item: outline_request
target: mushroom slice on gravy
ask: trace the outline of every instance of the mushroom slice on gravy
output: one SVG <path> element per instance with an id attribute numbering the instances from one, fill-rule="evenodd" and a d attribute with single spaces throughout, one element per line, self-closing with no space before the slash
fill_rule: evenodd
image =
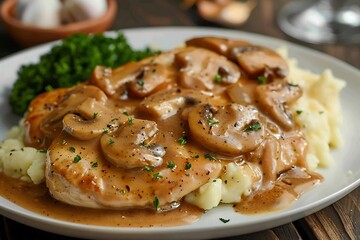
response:
<path id="1" fill-rule="evenodd" d="M 141 102 L 139 106 L 140 106 L 139 110 L 148 113 L 156 118 L 161 119 L 166 119 L 178 113 L 178 112 L 186 107 L 190 107 L 203 102 L 207 102 L 209 97 L 201 92 L 190 89 L 183 89 L 177 88 L 179 89 L 164 90 L 147 97 Z"/>
<path id="2" fill-rule="evenodd" d="M 216 84 L 224 84 L 226 85 L 236 83 L 240 77 L 240 72 L 237 66 L 233 63 L 227 60 L 226 58 L 206 49 L 188 47 L 178 53 L 177 53 L 175 57 L 176 61 L 180 68 L 179 75 L 179 84 L 183 87 L 188 88 L 192 88 L 204 90 L 213 90 Z"/>
<path id="3" fill-rule="evenodd" d="M 54 110 L 44 118 L 40 126 L 41 131 L 48 135 L 52 139 L 62 130 L 63 126 L 62 120 L 65 115 L 69 113 L 75 113 L 80 105 L 89 98 L 92 98 L 100 104 L 104 105 L 107 100 L 107 96 L 98 88 L 94 86 L 88 85 L 80 85 L 70 91 L 64 96 L 62 100 Z"/>
<path id="4" fill-rule="evenodd" d="M 278 54 L 274 51 L 268 48 L 259 46 L 241 46 L 232 48 L 231 52 L 230 59 L 235 59 L 241 68 L 251 77 L 257 77 L 261 75 L 274 78 L 278 77 L 283 78 L 288 74 L 288 68 L 287 64 L 283 58 Z"/>
<path id="5" fill-rule="evenodd" d="M 278 77 L 282 78 L 286 76 L 288 72 L 288 68 L 287 64 L 283 58 L 274 51 L 268 48 L 260 46 L 252 45 L 246 41 L 223 39 L 225 38 L 207 37 L 203 37 L 201 38 L 195 38 L 187 41 L 186 43 L 188 46 L 192 46 L 204 48 L 209 49 L 227 57 L 229 59 L 238 63 L 241 68 L 251 77 L 256 77 L 263 75 L 266 77 Z"/>
<path id="6" fill-rule="evenodd" d="M 302 91 L 299 86 L 290 84 L 285 81 L 279 80 L 269 84 L 265 84 L 257 86 L 256 90 L 256 94 L 259 105 L 260 108 L 282 127 L 287 130 L 292 129 L 294 125 L 291 113 L 288 109 L 288 105 L 297 100 L 302 95 Z"/>
<path id="7" fill-rule="evenodd" d="M 231 54 L 231 49 L 235 46 L 249 46 L 250 44 L 251 43 L 245 41 L 239 40 L 233 40 L 224 38 L 212 37 L 201 37 L 197 38 L 194 38 L 186 41 L 186 45 L 189 46 L 198 47 L 208 49 L 213 51 L 221 55 L 223 55 L 227 57 Z"/>
<path id="8" fill-rule="evenodd" d="M 124 124 L 116 131 L 111 134 L 107 134 L 102 137 L 100 141 L 102 151 L 106 159 L 112 163 L 113 165 L 127 169 L 149 166 L 155 167 L 161 165 L 163 161 L 163 157 L 165 154 L 165 148 L 157 145 L 154 141 L 158 132 L 157 123 L 153 121 L 133 119 Z"/>
<path id="9" fill-rule="evenodd" d="M 247 107 L 237 104 L 232 104 L 223 106 L 216 110 L 211 106 L 207 104 L 204 104 L 193 108 L 189 114 L 188 120 L 191 136 L 206 148 L 226 155 L 239 155 L 253 150 L 264 140 L 265 132 L 264 126 L 260 122 L 257 110 L 252 106 Z"/>

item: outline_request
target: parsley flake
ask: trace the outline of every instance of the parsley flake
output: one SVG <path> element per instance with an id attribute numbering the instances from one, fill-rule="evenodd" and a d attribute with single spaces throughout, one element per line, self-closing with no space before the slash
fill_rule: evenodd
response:
<path id="1" fill-rule="evenodd" d="M 152 69 L 152 73 L 154 73 L 158 70 L 155 68 L 154 68 Z"/>
<path id="2" fill-rule="evenodd" d="M 217 73 L 214 77 L 214 82 L 217 83 L 221 83 L 222 81 L 222 77 L 218 74 Z"/>
<path id="3" fill-rule="evenodd" d="M 95 119 L 98 115 L 97 111 L 96 113 L 95 111 L 93 114 L 93 119 Z"/>
<path id="4" fill-rule="evenodd" d="M 176 168 L 176 164 L 172 161 L 170 161 L 169 163 L 168 161 L 167 167 L 173 170 L 174 169 Z"/>
<path id="5" fill-rule="evenodd" d="M 123 114 L 127 116 L 128 116 L 128 112 L 126 111 L 124 111 Z"/>
<path id="6" fill-rule="evenodd" d="M 75 148 L 71 146 L 71 147 L 68 148 L 68 150 L 75 153 L 76 149 Z"/>
<path id="7" fill-rule="evenodd" d="M 206 158 L 212 161 L 216 161 L 217 160 L 216 157 L 215 157 L 208 153 L 207 153 L 203 156 Z"/>
<path id="8" fill-rule="evenodd" d="M 304 111 L 301 110 L 296 110 L 296 114 L 299 115 Z"/>
<path id="9" fill-rule="evenodd" d="M 112 139 L 109 139 L 108 145 L 112 145 L 114 142 Z"/>
<path id="10" fill-rule="evenodd" d="M 185 136 L 180 137 L 178 140 L 177 140 L 180 145 L 182 146 L 186 145 L 187 141 Z"/>
<path id="11" fill-rule="evenodd" d="M 195 155 L 195 156 L 192 157 L 194 158 L 199 158 L 200 156 L 199 155 Z"/>
<path id="12" fill-rule="evenodd" d="M 136 82 L 138 84 L 136 85 L 143 86 L 144 86 L 144 81 L 140 80 Z"/>
<path id="13" fill-rule="evenodd" d="M 266 83 L 266 79 L 265 76 L 259 76 L 258 79 L 258 83 L 261 84 L 265 84 Z"/>
<path id="14" fill-rule="evenodd" d="M 128 119 L 128 122 L 131 126 L 133 123 L 133 117 L 131 115 Z"/>
<path id="15" fill-rule="evenodd" d="M 190 162 L 186 162 L 185 169 L 187 170 L 191 169 L 191 163 Z"/>
<path id="16" fill-rule="evenodd" d="M 252 123 L 244 130 L 246 132 L 257 131 L 261 129 L 261 124 L 257 121 L 256 121 Z"/>
<path id="17" fill-rule="evenodd" d="M 154 200 L 153 201 L 153 205 L 155 210 L 157 211 L 159 208 L 159 199 L 155 196 Z"/>
<path id="18" fill-rule="evenodd" d="M 41 149 L 37 151 L 41 152 L 39 153 L 47 153 L 47 149 Z"/>
<path id="19" fill-rule="evenodd" d="M 82 158 L 78 155 L 77 154 L 74 158 L 74 163 L 78 163 L 81 159 Z"/>
<path id="20" fill-rule="evenodd" d="M 219 124 L 219 121 L 213 120 L 214 119 L 209 119 L 208 121 L 209 125 L 212 125 L 210 126 L 214 125 Z"/>
<path id="21" fill-rule="evenodd" d="M 145 170 L 149 172 L 153 172 L 153 167 L 151 166 L 146 165 L 144 168 Z"/>
<path id="22" fill-rule="evenodd" d="M 93 162 L 91 165 L 91 167 L 95 168 L 98 167 L 98 162 Z"/>
<path id="23" fill-rule="evenodd" d="M 155 173 L 154 175 L 153 173 L 153 179 L 155 180 L 157 180 L 164 177 L 159 174 L 161 173 Z"/>
<path id="24" fill-rule="evenodd" d="M 231 220 L 229 219 L 220 218 L 218 219 L 224 223 L 227 223 Z"/>
<path id="25" fill-rule="evenodd" d="M 106 134 L 110 131 L 108 129 L 104 129 L 103 132 L 103 134 Z"/>
<path id="26" fill-rule="evenodd" d="M 125 194 L 125 190 L 123 189 L 121 189 L 119 190 L 120 194 Z"/>

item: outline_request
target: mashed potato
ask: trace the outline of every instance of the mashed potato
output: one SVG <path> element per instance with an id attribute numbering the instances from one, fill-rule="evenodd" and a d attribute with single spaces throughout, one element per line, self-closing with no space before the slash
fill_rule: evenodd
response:
<path id="1" fill-rule="evenodd" d="M 25 147 L 23 143 L 23 139 L 25 131 L 23 120 L 21 120 L 18 126 L 13 127 L 7 135 L 5 140 L 0 143 L 0 171 L 4 173 L 8 176 L 29 182 L 33 182 L 34 184 L 38 184 L 44 181 L 46 153 L 43 152 L 31 147 Z"/>

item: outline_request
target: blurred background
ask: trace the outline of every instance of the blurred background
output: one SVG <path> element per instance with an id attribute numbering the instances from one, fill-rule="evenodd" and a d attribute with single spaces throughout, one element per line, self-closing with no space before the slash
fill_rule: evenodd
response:
<path id="1" fill-rule="evenodd" d="M 164 26 L 200 26 L 225 28 L 257 33 L 284 39 L 341 57 L 345 61 L 359 68 L 360 62 L 353 61 L 360 55 L 360 0 L 354 0 L 257 0 L 157 0 L 110 0 L 116 3 L 114 16 L 109 19 L 108 27 L 103 25 L 103 29 L 116 30 L 130 28 Z M 5 24 L 4 17 L 0 27 L 0 58 L 23 48 L 10 36 L 8 29 L 12 27 Z M 307 31 L 315 31 L 320 35 L 309 39 L 303 39 Z M 342 34 L 339 40 L 327 35 L 339 32 Z M 49 3 L 54 0 L 22 0 L 22 2 L 41 1 Z M 350 22 L 350 27 L 343 29 L 344 23 Z M 341 17 L 343 24 L 333 23 Z M 0 3 L 7 1 L 11 2 L 15 0 L 0 0 Z M 21 29 L 16 32 L 24 33 L 25 29 Z M 85 31 L 80 27 L 77 31 Z M 328 29 L 334 26 L 335 30 Z M 328 36 L 327 38 L 321 38 L 321 36 Z M 314 19 L 311 23 L 308 19 Z M 299 28 L 293 28 L 297 24 Z M 326 27 L 322 31 L 320 27 Z M 285 20 L 290 22 L 284 24 Z M 333 32 L 323 32 L 328 30 Z M 343 11 L 344 9 L 352 12 Z M 31 36 L 35 38 L 36 34 Z"/>

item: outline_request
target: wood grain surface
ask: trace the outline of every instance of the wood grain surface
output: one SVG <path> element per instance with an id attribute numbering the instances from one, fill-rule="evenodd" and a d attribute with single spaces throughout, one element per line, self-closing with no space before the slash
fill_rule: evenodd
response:
<path id="1" fill-rule="evenodd" d="M 334 204 L 312 215 L 291 223 L 271 229 L 251 234 L 236 236 L 224 239 L 232 240 L 253 239 L 360 239 L 360 188 L 358 188 Z M 129 28 L 159 26 L 196 26 L 221 27 L 205 21 L 198 16 L 195 8 L 183 9 L 180 0 L 118 0 L 118 13 L 111 29 L 115 30 Z M 278 12 L 284 4 L 290 2 L 285 0 L 258 0 L 258 4 L 254 10 L 249 20 L 244 25 L 237 28 L 239 30 L 262 34 L 290 41 L 331 55 L 360 69 L 360 44 L 346 45 L 339 44 L 319 45 L 307 44 L 288 37 L 277 27 L 276 18 Z M 4 217 L 0 217 L 0 239 L 75 239 L 54 234 L 34 229 L 13 221 Z M 22 49 L 8 36 L 3 25 L 0 24 L 0 58 L 5 57 Z"/>

